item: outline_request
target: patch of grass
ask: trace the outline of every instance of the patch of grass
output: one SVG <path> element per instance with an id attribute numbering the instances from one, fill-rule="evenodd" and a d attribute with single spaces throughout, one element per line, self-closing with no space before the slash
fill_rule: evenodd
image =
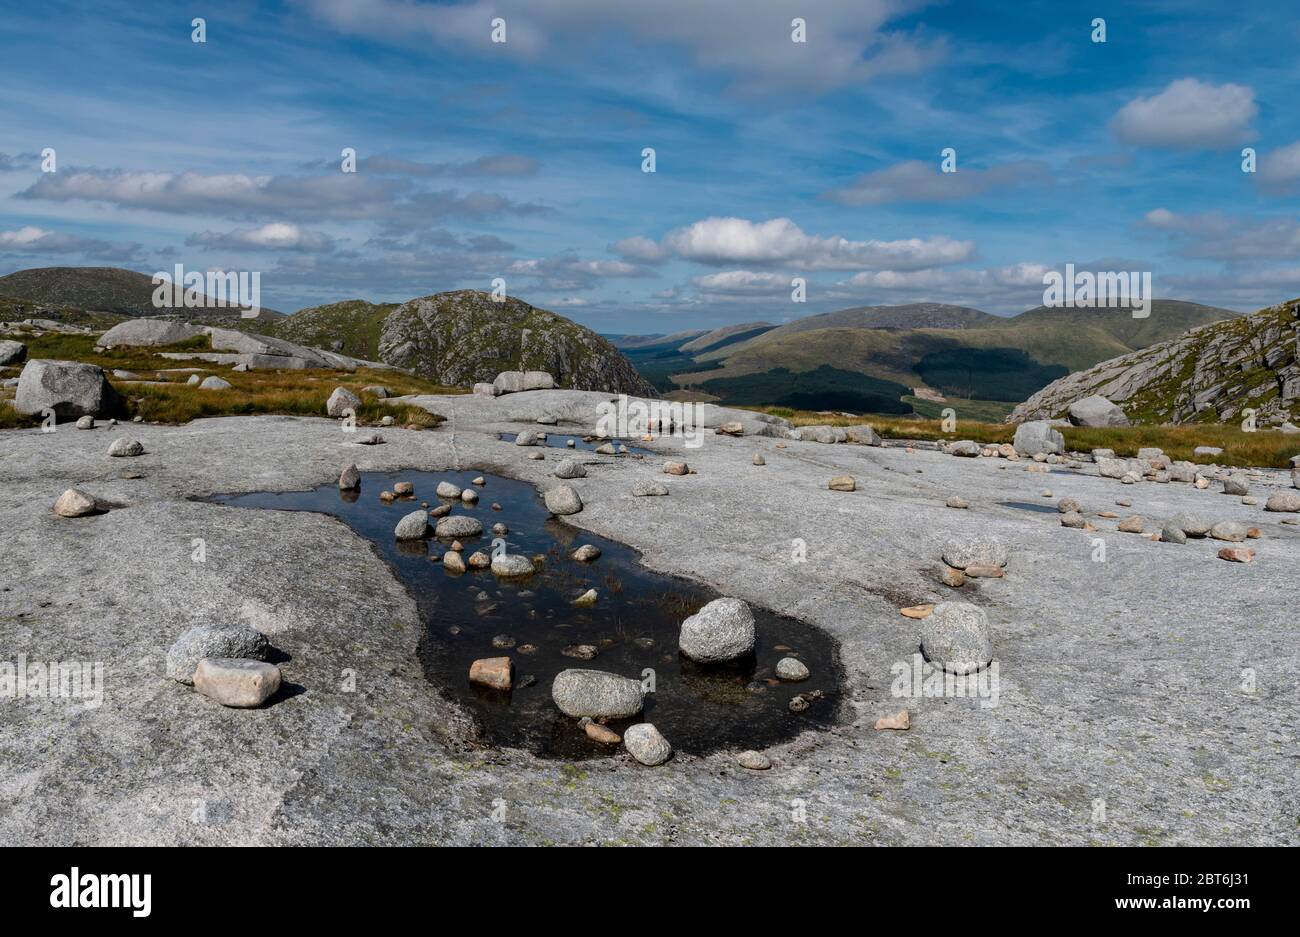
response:
<path id="1" fill-rule="evenodd" d="M 10 403 L 6 402 L 0 401 L 0 429 L 9 429 L 16 428 L 27 425 L 29 421 L 22 417 L 15 411 Z"/>
<path id="2" fill-rule="evenodd" d="M 1269 431 L 1244 432 L 1237 425 L 1195 424 L 1181 426 L 1163 425 L 1099 428 L 1061 427 L 1067 449 L 1086 452 L 1096 448 L 1112 448 L 1118 456 L 1135 456 L 1141 447 L 1159 447 L 1173 460 L 1196 461 L 1192 451 L 1198 446 L 1215 446 L 1225 451 L 1213 460 L 1220 464 L 1241 467 L 1290 468 L 1290 458 L 1300 453 L 1300 435 Z M 943 433 L 941 421 L 917 416 L 907 417 L 868 414 L 858 417 L 844 417 L 780 407 L 761 407 L 760 411 L 788 419 L 796 426 L 819 425 L 847 426 L 868 423 L 884 438 L 942 441 L 969 439 L 982 443 L 1012 442 L 1015 425 L 959 419 L 953 433 Z"/>
<path id="3" fill-rule="evenodd" d="M 358 394 L 363 402 L 356 415 L 360 425 L 378 424 L 385 415 L 392 415 L 398 425 L 437 426 L 443 419 L 415 406 L 388 406 L 372 395 L 362 393 L 362 387 L 383 384 L 395 396 L 411 394 L 461 394 L 465 389 L 447 387 L 403 374 L 369 369 L 361 369 L 345 375 L 326 370 L 215 372 L 234 386 L 225 390 L 202 390 L 197 386 L 179 382 L 164 384 L 131 384 L 114 381 L 119 391 L 129 402 L 131 415 L 141 415 L 148 422 L 181 423 L 204 417 L 262 414 L 282 414 L 324 417 L 326 402 L 336 387 L 344 387 Z"/>

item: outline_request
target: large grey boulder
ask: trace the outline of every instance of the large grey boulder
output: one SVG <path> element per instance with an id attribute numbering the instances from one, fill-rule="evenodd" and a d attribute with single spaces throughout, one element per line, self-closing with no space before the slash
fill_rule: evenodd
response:
<path id="1" fill-rule="evenodd" d="M 0 341 L 0 365 L 13 365 L 21 362 L 26 358 L 27 350 L 25 345 L 20 342 L 8 340 Z"/>
<path id="2" fill-rule="evenodd" d="M 337 418 L 343 417 L 350 408 L 354 414 L 363 403 L 356 394 L 344 387 L 336 387 L 328 399 L 326 406 L 328 416 Z"/>
<path id="3" fill-rule="evenodd" d="M 586 669 L 566 669 L 558 674 L 553 682 L 552 699 L 564 714 L 574 718 L 629 718 L 641 712 L 643 707 L 643 689 L 639 681 L 606 672 Z"/>
<path id="4" fill-rule="evenodd" d="M 523 390 L 549 390 L 555 388 L 555 381 L 553 377 L 549 372 L 541 371 L 527 371 L 523 373 Z"/>
<path id="5" fill-rule="evenodd" d="M 98 341 L 99 345 L 106 348 L 113 348 L 122 346 L 135 347 L 164 346 L 183 342 L 203 334 L 200 328 L 183 323 L 156 318 L 142 318 L 126 321 L 114 326 L 104 333 Z"/>
<path id="6" fill-rule="evenodd" d="M 108 456 L 118 458 L 134 457 L 144 454 L 144 448 L 140 441 L 127 437 L 119 437 L 112 442 L 108 451 Z"/>
<path id="7" fill-rule="evenodd" d="M 756 640 L 755 620 L 751 610 L 744 601 L 734 598 L 719 598 L 709 603 L 682 623 L 679 639 L 680 650 L 687 657 L 700 663 L 714 663 L 730 661 L 746 657 L 754 652 Z"/>
<path id="8" fill-rule="evenodd" d="M 314 368 L 345 367 L 353 360 L 340 355 L 334 355 L 281 339 L 260 335 L 254 335 L 236 330 L 210 327 L 204 329 L 210 337 L 213 351 L 234 353 L 239 355 L 271 358 L 294 359 L 303 363 L 297 367 Z"/>
<path id="9" fill-rule="evenodd" d="M 1005 566 L 1008 560 L 1008 550 L 999 537 L 978 535 L 964 538 L 954 538 L 947 541 L 942 548 L 942 558 L 947 565 L 959 569 L 964 569 L 970 566 Z"/>
<path id="10" fill-rule="evenodd" d="M 207 658 L 235 658 L 257 660 L 267 660 L 272 648 L 265 634 L 243 624 L 202 624 L 190 628 L 181 635 L 168 651 L 166 659 L 166 672 L 170 678 L 187 685 L 192 683 L 194 672 L 200 660 Z"/>
<path id="11" fill-rule="evenodd" d="M 992 662 L 993 652 L 990 630 L 985 612 L 977 606 L 964 602 L 945 602 L 936 606 L 931 615 L 924 619 L 921 645 L 926 658 L 933 664 L 953 674 L 962 675 L 977 671 Z"/>
<path id="12" fill-rule="evenodd" d="M 231 384 L 218 376 L 212 375 L 204 379 L 199 385 L 200 390 L 224 390 L 233 388 Z"/>
<path id="13" fill-rule="evenodd" d="M 490 565 L 491 570 L 495 575 L 506 578 L 527 576 L 533 574 L 535 568 L 530 558 L 519 554 L 502 553 L 492 557 Z"/>
<path id="14" fill-rule="evenodd" d="M 1120 407 L 1101 395 L 1093 395 L 1071 403 L 1067 409 L 1068 420 L 1075 426 L 1093 427 L 1128 426 L 1130 421 Z"/>
<path id="15" fill-rule="evenodd" d="M 1017 453 L 1026 456 L 1031 456 L 1038 453 L 1061 455 L 1064 451 L 1064 437 L 1046 420 L 1024 422 L 1017 427 L 1013 441 L 1013 445 Z"/>
<path id="16" fill-rule="evenodd" d="M 69 361 L 34 359 L 28 361 L 20 375 L 13 408 L 20 414 L 30 416 L 39 415 L 46 409 L 53 410 L 59 419 L 75 419 L 85 415 L 108 418 L 124 414 L 123 402 L 113 389 L 99 366 Z"/>

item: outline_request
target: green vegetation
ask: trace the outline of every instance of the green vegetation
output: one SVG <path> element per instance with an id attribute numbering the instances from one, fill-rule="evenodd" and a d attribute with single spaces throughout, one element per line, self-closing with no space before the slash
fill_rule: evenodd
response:
<path id="1" fill-rule="evenodd" d="M 1022 350 L 1011 348 L 961 348 L 934 352 L 926 355 L 916 364 L 916 370 L 928 385 L 938 389 L 948 396 L 1005 401 L 1018 403 L 1053 381 L 1070 373 L 1063 365 L 1041 365 Z"/>
<path id="2" fill-rule="evenodd" d="M 845 410 L 855 412 L 907 413 L 911 408 L 899 400 L 910 388 L 897 383 L 823 365 L 811 371 L 794 373 L 784 368 L 773 369 L 764 373 L 709 380 L 702 383 L 703 390 L 720 398 L 724 404 L 740 406 L 764 404 L 810 410 Z"/>
<path id="3" fill-rule="evenodd" d="M 341 343 L 337 349 L 340 353 L 373 361 L 379 360 L 379 340 L 384 320 L 398 305 L 394 303 L 372 304 L 359 298 L 301 310 L 289 317 L 275 322 L 268 332 L 274 336 L 311 347 L 334 350 L 336 342 Z"/>

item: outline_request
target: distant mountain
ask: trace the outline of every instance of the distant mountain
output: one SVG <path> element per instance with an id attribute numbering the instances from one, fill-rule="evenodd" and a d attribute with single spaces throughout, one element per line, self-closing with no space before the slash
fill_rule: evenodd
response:
<path id="1" fill-rule="evenodd" d="M 414 370 L 416 374 L 452 386 L 466 386 L 479 381 L 491 381 L 499 372 L 509 370 L 537 370 L 550 372 L 561 387 L 657 396 L 656 390 L 608 340 L 566 318 L 511 297 L 497 303 L 488 292 L 461 290 L 430 295 L 398 304 L 377 304 L 354 300 L 305 309 L 275 324 L 272 334 L 297 342 Z"/>
<path id="2" fill-rule="evenodd" d="M 973 308 L 937 303 L 918 303 L 894 306 L 870 306 L 856 307 L 802 318 L 782 326 L 777 331 L 784 334 L 827 328 L 900 329 L 959 329 L 999 323 L 1007 320 Z"/>
<path id="3" fill-rule="evenodd" d="M 1179 301 L 1155 300 L 1148 318 L 1134 319 L 1128 309 L 1038 308 L 1014 317 L 993 316 L 974 308 L 930 303 L 852 308 L 808 317 L 746 337 L 701 350 L 705 336 L 673 348 L 671 359 L 661 349 L 646 375 L 667 393 L 678 389 L 720 397 L 723 401 L 751 397 L 749 386 L 770 387 L 769 373 L 826 373 L 822 367 L 858 373 L 869 379 L 940 392 L 945 397 L 1017 403 L 1060 376 L 1179 335 L 1192 327 L 1236 317 L 1234 311 Z M 825 392 L 842 400 L 843 377 L 837 374 L 834 385 L 825 381 Z M 815 382 L 804 381 L 804 396 L 815 395 Z"/>
<path id="4" fill-rule="evenodd" d="M 238 314 L 235 310 L 205 307 L 182 309 L 161 309 L 153 305 L 154 286 L 152 276 L 125 269 L 108 267 L 50 267 L 25 269 L 0 277 L 0 296 L 97 312 L 108 312 L 134 317 L 145 317 L 163 315 L 182 315 L 190 319 L 210 318 L 227 318 Z M 272 318 L 282 315 L 274 310 L 263 308 L 258 318 Z"/>
<path id="5" fill-rule="evenodd" d="M 707 332 L 681 345 L 679 350 L 686 353 L 702 353 L 754 338 L 775 328 L 770 322 L 755 322 L 726 326 Z"/>
<path id="6" fill-rule="evenodd" d="M 1225 422 L 1241 420 L 1244 409 L 1256 410 L 1256 424 L 1260 427 L 1292 419 L 1293 408 L 1300 412 L 1300 364 L 1296 364 L 1300 334 L 1300 299 L 1249 315 L 1199 326 L 1177 337 L 1104 362 L 1054 381 L 1013 410 L 1007 421 L 1061 417 L 1072 402 L 1098 393 L 1120 406 L 1132 422 L 1163 423 Z"/>

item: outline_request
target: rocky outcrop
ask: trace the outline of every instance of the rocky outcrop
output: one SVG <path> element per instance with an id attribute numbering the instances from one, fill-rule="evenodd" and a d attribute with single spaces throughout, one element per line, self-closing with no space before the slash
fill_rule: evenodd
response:
<path id="1" fill-rule="evenodd" d="M 478 382 L 491 382 L 502 372 L 544 372 L 552 376 L 557 387 L 657 397 L 657 392 L 616 348 L 601 336 L 567 319 L 514 298 L 495 301 L 489 293 L 463 290 L 422 297 L 402 304 L 385 316 L 379 329 L 377 355 L 384 362 L 413 370 L 419 375 L 451 386 L 470 386 Z"/>
<path id="2" fill-rule="evenodd" d="M 1257 427 L 1280 426 L 1300 412 L 1300 365 L 1298 359 L 1300 299 L 1249 315 L 1195 328 L 1173 340 L 1104 362 L 1092 368 L 1063 377 L 1032 396 L 1009 415 L 1008 422 L 1059 417 L 1090 396 L 1099 395 L 1120 406 L 1130 421 L 1154 423 L 1226 422 L 1243 420 L 1247 409 L 1254 410 Z"/>

